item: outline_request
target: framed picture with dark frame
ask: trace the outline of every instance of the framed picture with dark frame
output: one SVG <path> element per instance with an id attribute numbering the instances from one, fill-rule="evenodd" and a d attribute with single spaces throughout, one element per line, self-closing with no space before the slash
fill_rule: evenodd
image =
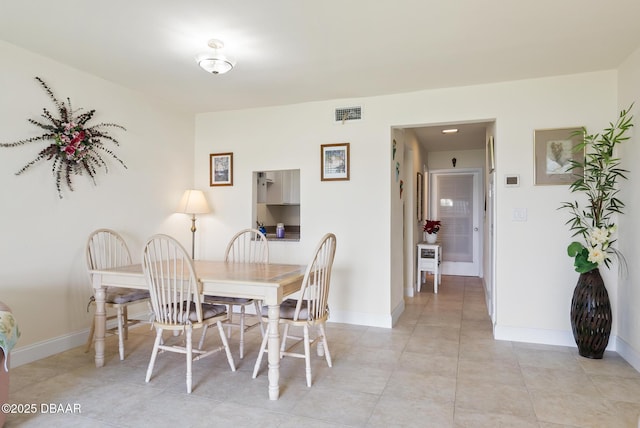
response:
<path id="1" fill-rule="evenodd" d="M 321 181 L 331 181 L 350 180 L 350 143 L 339 143 L 337 144 L 325 144 L 321 145 Z"/>
<path id="2" fill-rule="evenodd" d="M 578 151 L 574 148 L 584 140 L 583 128 L 579 127 L 573 128 L 542 129 L 534 131 L 534 181 L 535 185 L 567 185 L 572 183 L 577 179 L 576 175 L 581 175 L 583 170 L 571 170 L 571 161 L 584 162 L 584 150 Z"/>
<path id="3" fill-rule="evenodd" d="M 233 153 L 216 153 L 214 154 L 210 154 L 210 186 L 233 186 Z"/>
<path id="4" fill-rule="evenodd" d="M 422 222 L 423 218 L 424 206 L 424 195 L 423 184 L 424 182 L 422 173 L 419 172 L 417 173 L 416 192 L 417 219 L 418 222 Z"/>

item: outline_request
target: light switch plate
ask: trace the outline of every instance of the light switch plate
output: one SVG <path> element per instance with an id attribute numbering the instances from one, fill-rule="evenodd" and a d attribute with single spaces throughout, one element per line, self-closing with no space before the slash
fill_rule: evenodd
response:
<path id="1" fill-rule="evenodd" d="M 515 221 L 526 222 L 527 220 L 527 209 L 525 208 L 514 208 L 512 214 L 512 220 Z"/>

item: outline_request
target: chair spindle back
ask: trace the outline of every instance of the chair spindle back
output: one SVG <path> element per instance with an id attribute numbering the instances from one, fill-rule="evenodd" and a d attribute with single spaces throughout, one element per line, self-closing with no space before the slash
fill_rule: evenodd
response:
<path id="1" fill-rule="evenodd" d="M 202 284 L 197 279 L 192 260 L 182 245 L 170 236 L 159 234 L 151 237 L 143 249 L 143 268 L 149 288 L 152 306 L 154 312 L 155 322 L 176 326 L 184 325 L 194 322 L 202 322 L 203 317 L 201 302 Z M 190 310 L 195 307 L 197 319 L 189 319 Z"/>

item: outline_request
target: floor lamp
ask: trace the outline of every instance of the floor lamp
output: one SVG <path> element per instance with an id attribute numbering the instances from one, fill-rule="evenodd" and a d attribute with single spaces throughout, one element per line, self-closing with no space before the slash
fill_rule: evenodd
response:
<path id="1" fill-rule="evenodd" d="M 190 214 L 192 215 L 191 221 L 192 223 L 191 227 L 192 237 L 192 259 L 195 259 L 195 250 L 196 214 L 210 213 L 210 210 L 204 195 L 202 191 L 198 190 L 186 190 L 183 195 L 178 205 L 177 212 L 181 213 Z"/>

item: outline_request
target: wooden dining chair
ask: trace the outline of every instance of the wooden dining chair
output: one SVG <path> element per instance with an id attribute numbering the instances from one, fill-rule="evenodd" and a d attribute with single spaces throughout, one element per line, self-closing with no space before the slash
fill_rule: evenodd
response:
<path id="1" fill-rule="evenodd" d="M 92 285 L 90 270 L 108 269 L 132 264 L 130 253 L 127 245 L 123 238 L 114 230 L 103 228 L 90 233 L 86 246 L 86 263 Z M 106 287 L 105 309 L 115 309 L 116 315 L 107 315 L 107 320 L 116 319 L 117 327 L 107 329 L 107 333 L 114 333 L 118 334 L 120 360 L 124 360 L 124 340 L 128 339 L 128 328 L 143 321 L 138 319 L 129 319 L 128 312 L 128 306 L 140 303 L 149 302 L 149 292 L 145 290 L 116 287 Z M 95 328 L 95 317 L 93 317 L 85 352 L 89 351 L 94 340 Z M 91 295 L 88 307 L 95 306 L 95 296 Z"/>
<path id="2" fill-rule="evenodd" d="M 150 298 L 153 310 L 153 325 L 157 331 L 146 375 L 146 382 L 150 381 L 159 350 L 185 354 L 187 367 L 186 374 L 187 393 L 192 393 L 192 362 L 224 350 L 231 370 L 236 371 L 235 365 L 222 325 L 227 318 L 226 306 L 202 303 L 202 284 L 197 278 L 192 260 L 182 245 L 168 235 L 154 235 L 147 242 L 143 250 L 143 269 L 145 278 L 149 286 Z M 202 329 L 204 335 L 205 327 L 216 324 L 223 345 L 202 350 L 202 339 L 196 349 L 193 348 L 192 337 L 193 331 Z M 166 330 L 173 334 L 164 341 L 163 335 Z"/>
<path id="3" fill-rule="evenodd" d="M 261 301 L 254 299 L 235 297 L 211 296 L 204 296 L 207 303 L 221 304 L 226 305 L 228 309 L 229 319 L 225 324 L 228 328 L 228 337 L 231 338 L 231 328 L 239 328 L 239 354 L 241 360 L 244 355 L 244 333 L 254 327 L 259 326 L 262 334 L 264 337 L 264 329 L 261 317 Z M 225 253 L 225 261 L 229 263 L 244 263 L 269 264 L 269 251 L 268 242 L 266 236 L 257 229 L 248 228 L 237 232 L 232 238 L 228 244 Z M 245 307 L 254 305 L 257 322 L 249 326 L 246 322 L 246 314 Z M 239 322 L 233 322 L 234 310 L 235 306 L 239 307 Z"/>
<path id="4" fill-rule="evenodd" d="M 287 299 L 280 306 L 280 324 L 285 324 L 281 342 L 280 359 L 287 356 L 305 359 L 306 376 L 307 386 L 311 386 L 312 381 L 310 359 L 310 347 L 317 343 L 317 352 L 319 356 L 324 355 L 329 367 L 333 367 L 325 331 L 326 324 L 329 314 L 328 301 L 332 268 L 336 246 L 336 238 L 334 234 L 328 233 L 321 239 L 314 252 L 314 257 L 307 267 L 300 291 L 301 298 L 297 300 Z M 257 376 L 268 341 L 268 334 L 265 334 L 253 372 L 253 379 Z M 303 331 L 303 337 L 289 335 L 290 327 L 301 327 Z M 292 348 L 296 346 L 300 341 L 303 341 L 304 353 L 292 352 Z M 268 308 L 264 307 L 262 313 L 264 322 L 268 322 Z M 316 332 L 314 340 L 310 338 L 310 327 L 315 327 Z M 287 349 L 287 342 L 290 338 L 296 341 Z"/>

